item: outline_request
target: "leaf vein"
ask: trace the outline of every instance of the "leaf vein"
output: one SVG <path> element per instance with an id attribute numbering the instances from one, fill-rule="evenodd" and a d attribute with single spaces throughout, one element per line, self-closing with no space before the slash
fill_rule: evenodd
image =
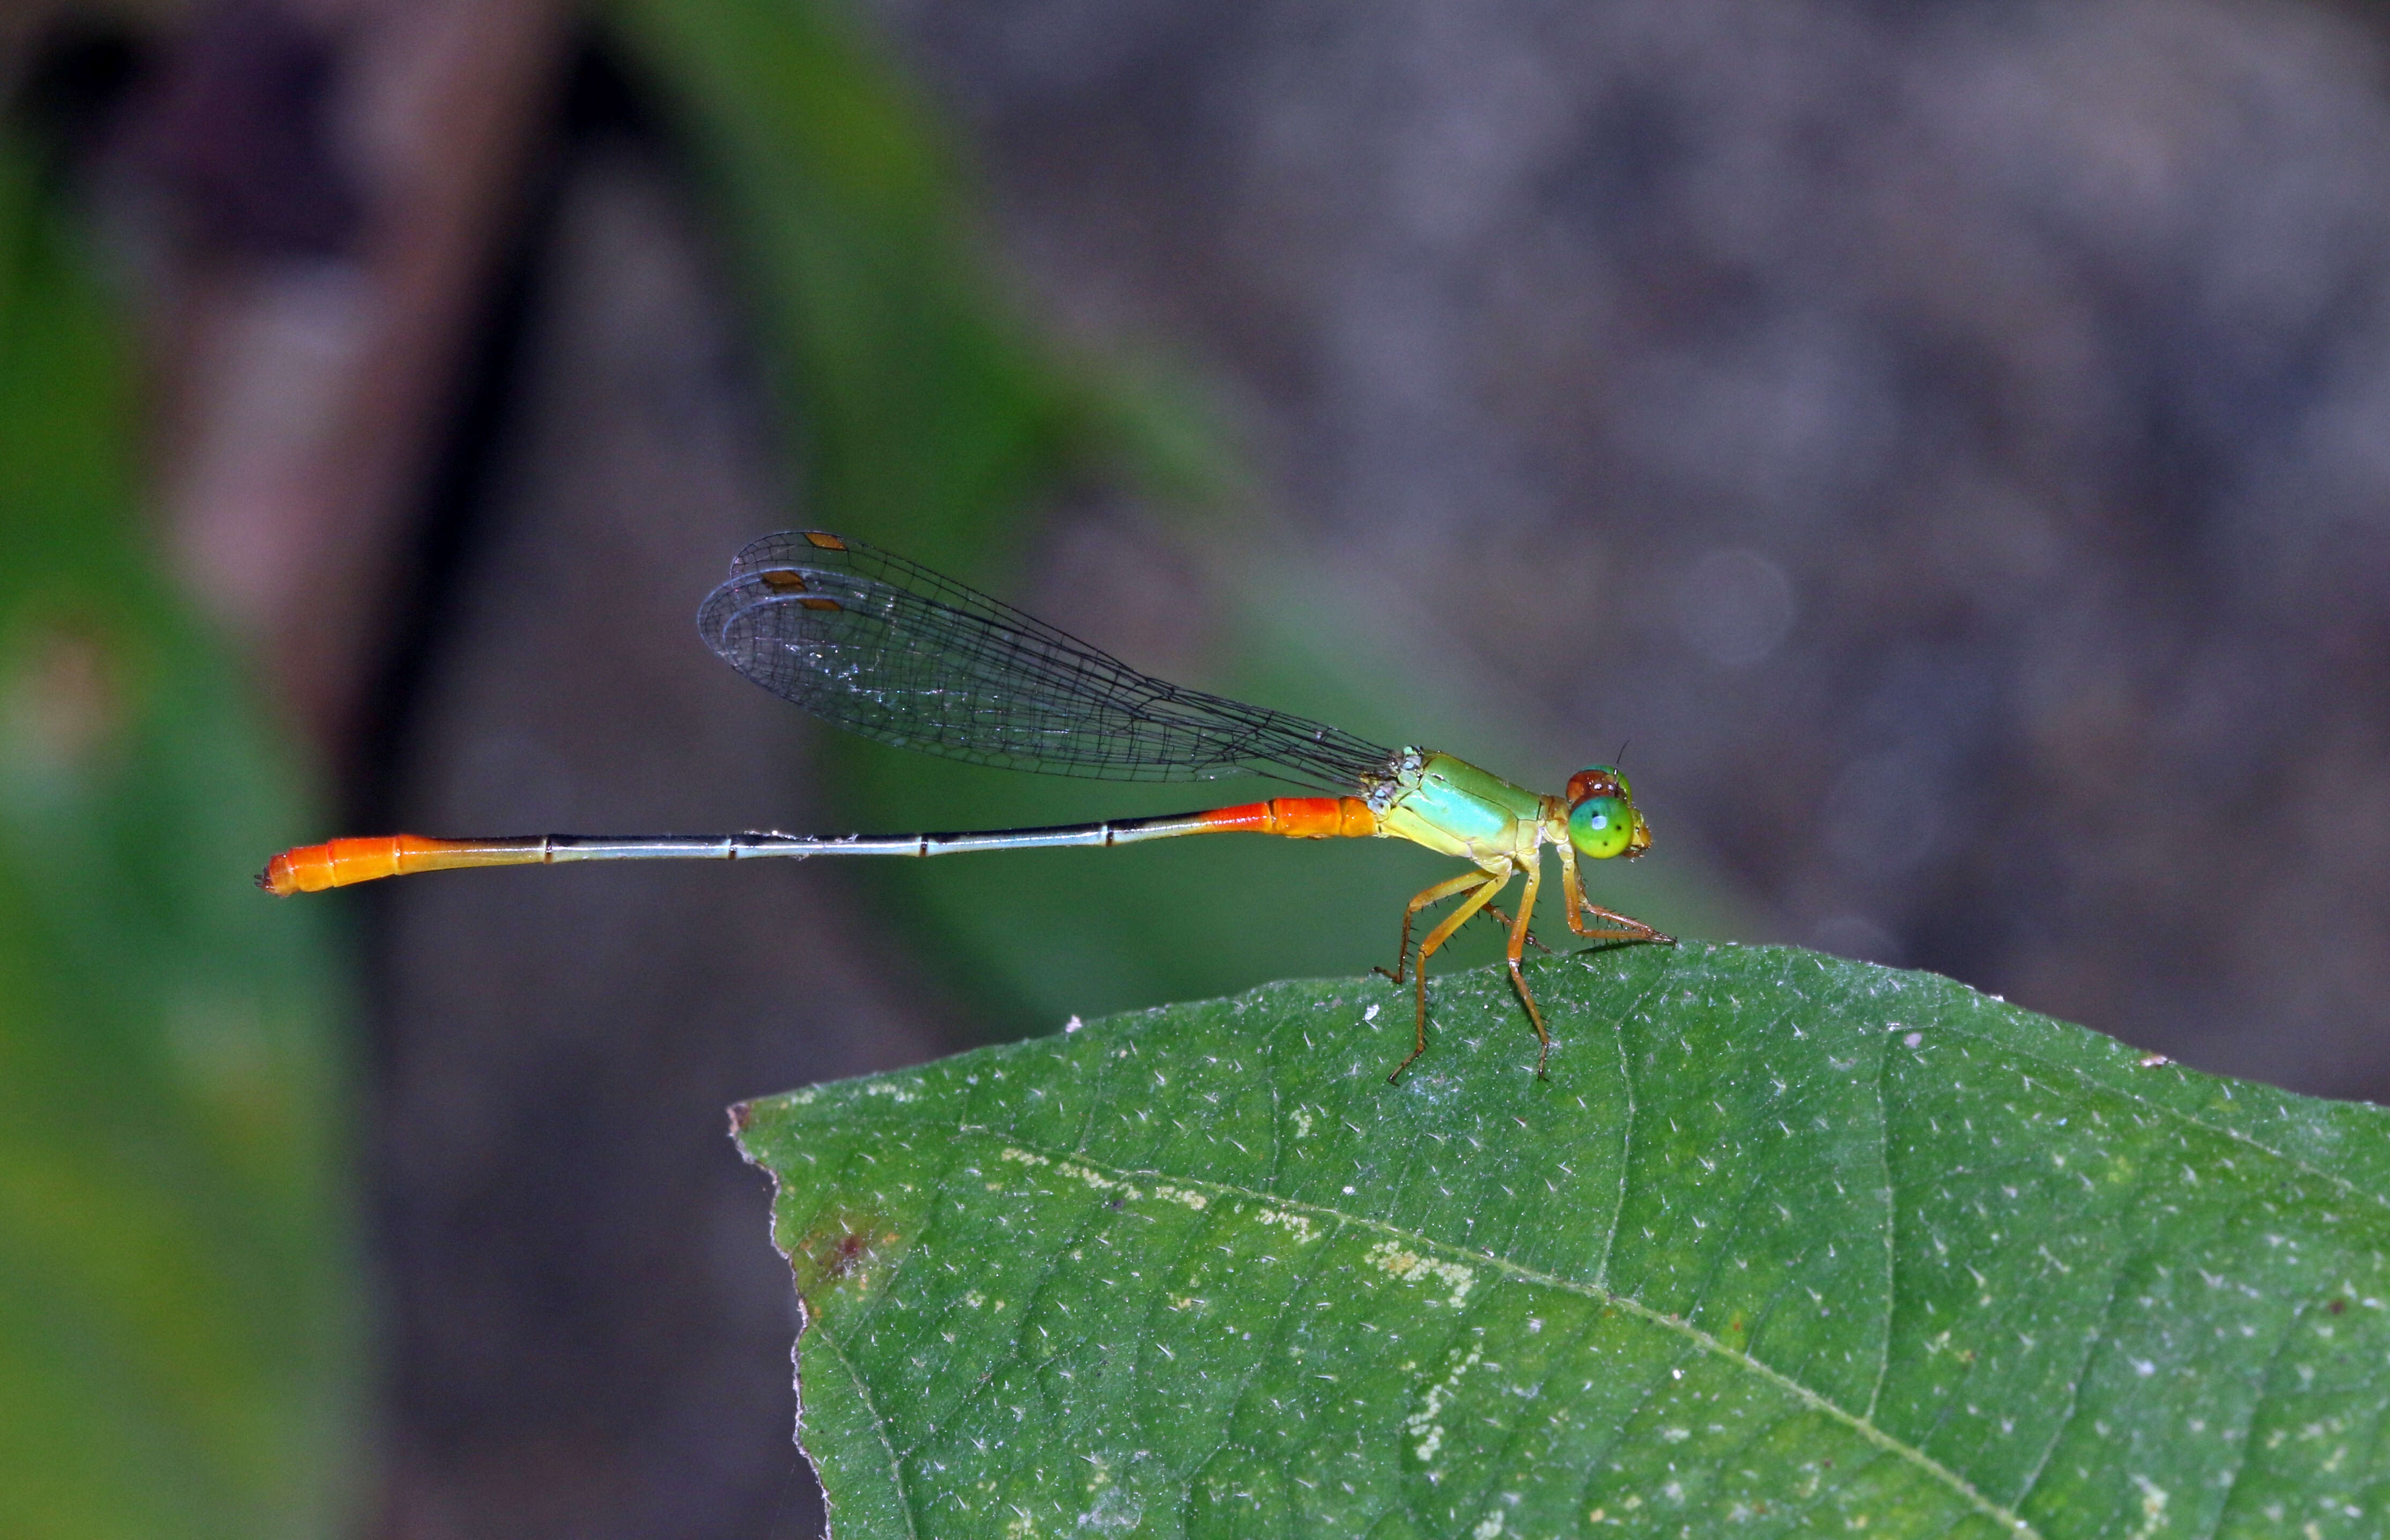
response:
<path id="1" fill-rule="evenodd" d="M 1632 1156 L 1638 1101 L 1636 1092 L 1634 1070 L 1626 1043 L 1625 1024 L 1646 1007 L 1663 985 L 1657 980 L 1612 1019 L 1612 1037 L 1618 1053 L 1622 1086 L 1625 1099 L 1625 1116 L 1621 1123 L 1619 1187 L 1594 1272 L 1595 1287 L 1607 1291 L 1609 1266 L 1631 1192 Z"/>
<path id="2" fill-rule="evenodd" d="M 2316 1178 L 2350 1196 L 2382 1209 L 2390 1210 L 2390 1194 L 2370 1191 L 2353 1182 L 2242 1132 L 2216 1124 L 2130 1089 L 2099 1078 L 2082 1069 L 2050 1058 L 2032 1048 L 2001 1041 L 1997 1037 L 1938 1022 L 1934 1031 L 1977 1042 L 2021 1060 L 2028 1059 L 2086 1084 L 2217 1137 L 2255 1149 L 2295 1171 Z"/>
<path id="3" fill-rule="evenodd" d="M 1891 1368 L 1892 1345 L 1898 1303 L 1898 1236 L 1900 1209 L 1890 1168 L 1889 1112 L 1886 1087 L 1892 1058 L 1889 1028 L 1873 1033 L 1877 1057 L 1875 1090 L 1875 1152 L 1884 1212 L 1882 1229 L 1884 1243 L 1884 1292 L 1878 1367 L 1863 1416 L 1872 1421 Z"/>
<path id="4" fill-rule="evenodd" d="M 867 1384 L 824 1323 L 814 1323 L 812 1330 L 821 1335 L 822 1344 L 855 1387 L 877 1438 L 888 1458 L 891 1477 L 906 1526 L 906 1534 L 918 1540 L 919 1531 L 913 1509 L 913 1501 L 905 1479 L 902 1463 L 889 1439 L 887 1419 L 880 1412 Z"/>
<path id="5" fill-rule="evenodd" d="M 2038 1533 L 2022 1517 L 1986 1495 L 1951 1469 L 1790 1376 L 1683 1319 L 1595 1285 L 1526 1267 L 1492 1253 L 1468 1250 L 1379 1219 L 1211 1179 L 1150 1169 L 1116 1168 L 1077 1153 L 1070 1157 L 1117 1177 L 1157 1179 L 1314 1214 L 1325 1220 L 1378 1232 L 1417 1246 L 1485 1264 L 1514 1280 L 1595 1299 L 1683 1338 L 1700 1349 L 1744 1369 L 1833 1421 L 1840 1422 L 1877 1449 L 1910 1464 L 2017 1535 L 2037 1538 Z M 1014 1145 L 1053 1158 L 1055 1153 L 1014 1138 Z"/>
<path id="6" fill-rule="evenodd" d="M 2211 1537 L 2222 1530 L 2250 1461 L 2251 1438 L 2281 1362 L 2306 1315 L 2306 1303 L 2302 1301 L 2293 1306 L 2258 1380 L 2259 1392 L 2251 1401 L 2238 1438 L 2230 1441 L 2239 1453 L 2223 1495 L 2216 1510 L 2209 1533 Z"/>

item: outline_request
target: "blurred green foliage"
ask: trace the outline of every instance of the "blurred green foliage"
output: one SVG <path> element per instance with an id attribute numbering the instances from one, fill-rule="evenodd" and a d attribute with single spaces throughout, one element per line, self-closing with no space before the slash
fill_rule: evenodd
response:
<path id="1" fill-rule="evenodd" d="M 17 148 L 0 142 L 0 1533 L 13 1536 L 318 1535 L 347 1528 L 356 1492 L 363 1330 L 352 1244 L 345 1092 L 321 912 L 262 903 L 245 879 L 259 856 L 298 832 L 298 796 L 223 651 L 175 601 L 136 519 L 127 353 L 111 311 Z"/>
<path id="2" fill-rule="evenodd" d="M 1446 703 L 1426 721 L 1409 660 L 1362 616 L 1340 616 L 1291 571 L 1235 592 L 1266 543 L 1216 504 L 1237 479 L 1233 457 L 1184 392 L 1108 364 L 1058 355 L 1012 314 L 980 247 L 965 181 L 927 106 L 840 6 L 816 0 L 623 0 L 614 12 L 623 34 L 670 99 L 741 243 L 754 302 L 768 319 L 809 501 L 789 521 L 855 533 L 963 578 L 1017 594 L 1040 503 L 1088 481 L 1176 500 L 1189 545 L 1226 580 L 1231 608 L 1203 684 L 1400 742 L 1428 740 L 1490 755 L 1491 713 Z M 1112 855 L 1051 851 L 880 866 L 867 875 L 996 1034 L 1055 1027 L 1064 1016 L 1219 995 L 1275 978 L 1354 971 L 1392 959 L 1402 900 L 1450 867 L 1410 846 L 1234 840 L 1184 841 Z M 1170 810 L 1273 795 L 1269 782 L 1131 788 L 971 768 L 841 738 L 833 745 L 844 818 L 874 831 L 1017 827 Z M 1653 918 L 1665 923 L 1713 918 L 1716 908 L 1663 878 Z M 1488 767 L 1523 774 L 1547 759 L 1554 790 L 1575 763 L 1534 752 Z M 1456 962 L 1493 955 L 1491 926 L 1459 944 Z"/>
<path id="3" fill-rule="evenodd" d="M 816 516 L 897 548 L 932 553 L 959 571 L 994 566 L 1027 500 L 1086 448 L 1093 398 L 1076 391 L 994 298 L 968 238 L 953 161 L 926 106 L 838 5 L 796 0 L 626 0 L 616 8 L 622 34 L 658 82 L 716 177 L 717 204 L 744 245 L 803 469 Z"/>

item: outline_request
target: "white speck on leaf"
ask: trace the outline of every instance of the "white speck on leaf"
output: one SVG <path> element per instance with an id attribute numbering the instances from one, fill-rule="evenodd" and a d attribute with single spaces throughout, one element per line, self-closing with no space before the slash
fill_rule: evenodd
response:
<path id="1" fill-rule="evenodd" d="M 1255 1215 L 1262 1223 L 1285 1228 L 1299 1241 L 1308 1243 L 1317 1238 L 1317 1229 L 1310 1218 L 1302 1214 L 1284 1210 L 1264 1209 Z"/>
<path id="2" fill-rule="evenodd" d="M 1467 1371 L 1482 1360 L 1483 1348 L 1472 1348 L 1469 1354 L 1457 1366 L 1441 1384 L 1431 1386 L 1420 1407 L 1405 1419 L 1407 1430 L 1420 1439 L 1415 1451 L 1423 1464 L 1432 1460 L 1441 1446 L 1444 1431 L 1435 1419 Z"/>
<path id="3" fill-rule="evenodd" d="M 1383 1241 L 1371 1248 L 1368 1261 L 1397 1278 L 1407 1280 L 1424 1275 L 1440 1279 L 1452 1290 L 1447 1303 L 1456 1309 L 1463 1304 L 1474 1284 L 1474 1270 L 1461 1264 L 1423 1256 L 1396 1241 Z"/>
<path id="4" fill-rule="evenodd" d="M 2142 1491 L 2141 1512 L 2142 1522 L 2133 1533 L 2132 1540 L 2147 1540 L 2167 1526 L 2166 1511 L 2169 1499 L 2169 1492 L 2158 1486 L 2143 1474 L 2132 1474 L 2131 1481 Z"/>

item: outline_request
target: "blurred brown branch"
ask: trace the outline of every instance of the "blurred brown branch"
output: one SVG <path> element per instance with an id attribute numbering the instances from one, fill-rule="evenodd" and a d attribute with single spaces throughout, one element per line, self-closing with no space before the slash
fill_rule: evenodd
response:
<path id="1" fill-rule="evenodd" d="M 280 695 L 312 737 L 338 757 L 355 734 L 360 699 L 398 589 L 430 460 L 447 424 L 460 360 L 516 211 L 530 141 L 544 132 L 560 66 L 567 9 L 554 0 L 329 0 L 305 7 L 247 0 L 199 10 L 169 51 L 130 135 L 137 167 L 153 175 L 165 203 L 154 258 L 161 501 L 171 544 L 191 591 L 261 651 Z"/>

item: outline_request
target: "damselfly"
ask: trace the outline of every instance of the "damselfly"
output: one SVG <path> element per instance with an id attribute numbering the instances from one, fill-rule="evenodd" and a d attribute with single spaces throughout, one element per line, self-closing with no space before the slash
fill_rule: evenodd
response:
<path id="1" fill-rule="evenodd" d="M 1389 1078 L 1395 1080 L 1426 1048 L 1428 960 L 1481 909 L 1505 925 L 1509 973 L 1538 1036 L 1541 1075 L 1551 1038 L 1520 967 L 1542 879 L 1542 846 L 1557 850 L 1571 930 L 1588 940 L 1666 943 L 1654 928 L 1591 903 L 1581 887 L 1576 859 L 1637 858 L 1649 847 L 1650 832 L 1618 768 L 1597 764 L 1574 774 L 1561 797 L 1536 794 L 1450 755 L 1413 747 L 1392 751 L 1321 724 L 1157 680 L 1001 601 L 860 541 L 822 532 L 788 532 L 752 542 L 699 610 L 699 631 L 712 649 L 755 683 L 828 721 L 884 743 L 985 765 L 1108 779 L 1182 782 L 1253 773 L 1324 792 L 1187 813 L 1032 829 L 891 835 L 523 836 L 456 840 L 402 835 L 333 840 L 276 854 L 257 880 L 279 896 L 433 869 L 619 859 L 934 855 L 977 851 L 1124 844 L 1195 834 L 1249 832 L 1296 838 L 1397 837 L 1471 863 L 1471 869 L 1418 892 L 1405 908 L 1394 982 L 1416 975 L 1415 1048 Z M 1412 949 L 1413 924 L 1423 909 L 1458 901 Z M 1525 879 L 1515 919 L 1491 903 L 1512 879 Z"/>

